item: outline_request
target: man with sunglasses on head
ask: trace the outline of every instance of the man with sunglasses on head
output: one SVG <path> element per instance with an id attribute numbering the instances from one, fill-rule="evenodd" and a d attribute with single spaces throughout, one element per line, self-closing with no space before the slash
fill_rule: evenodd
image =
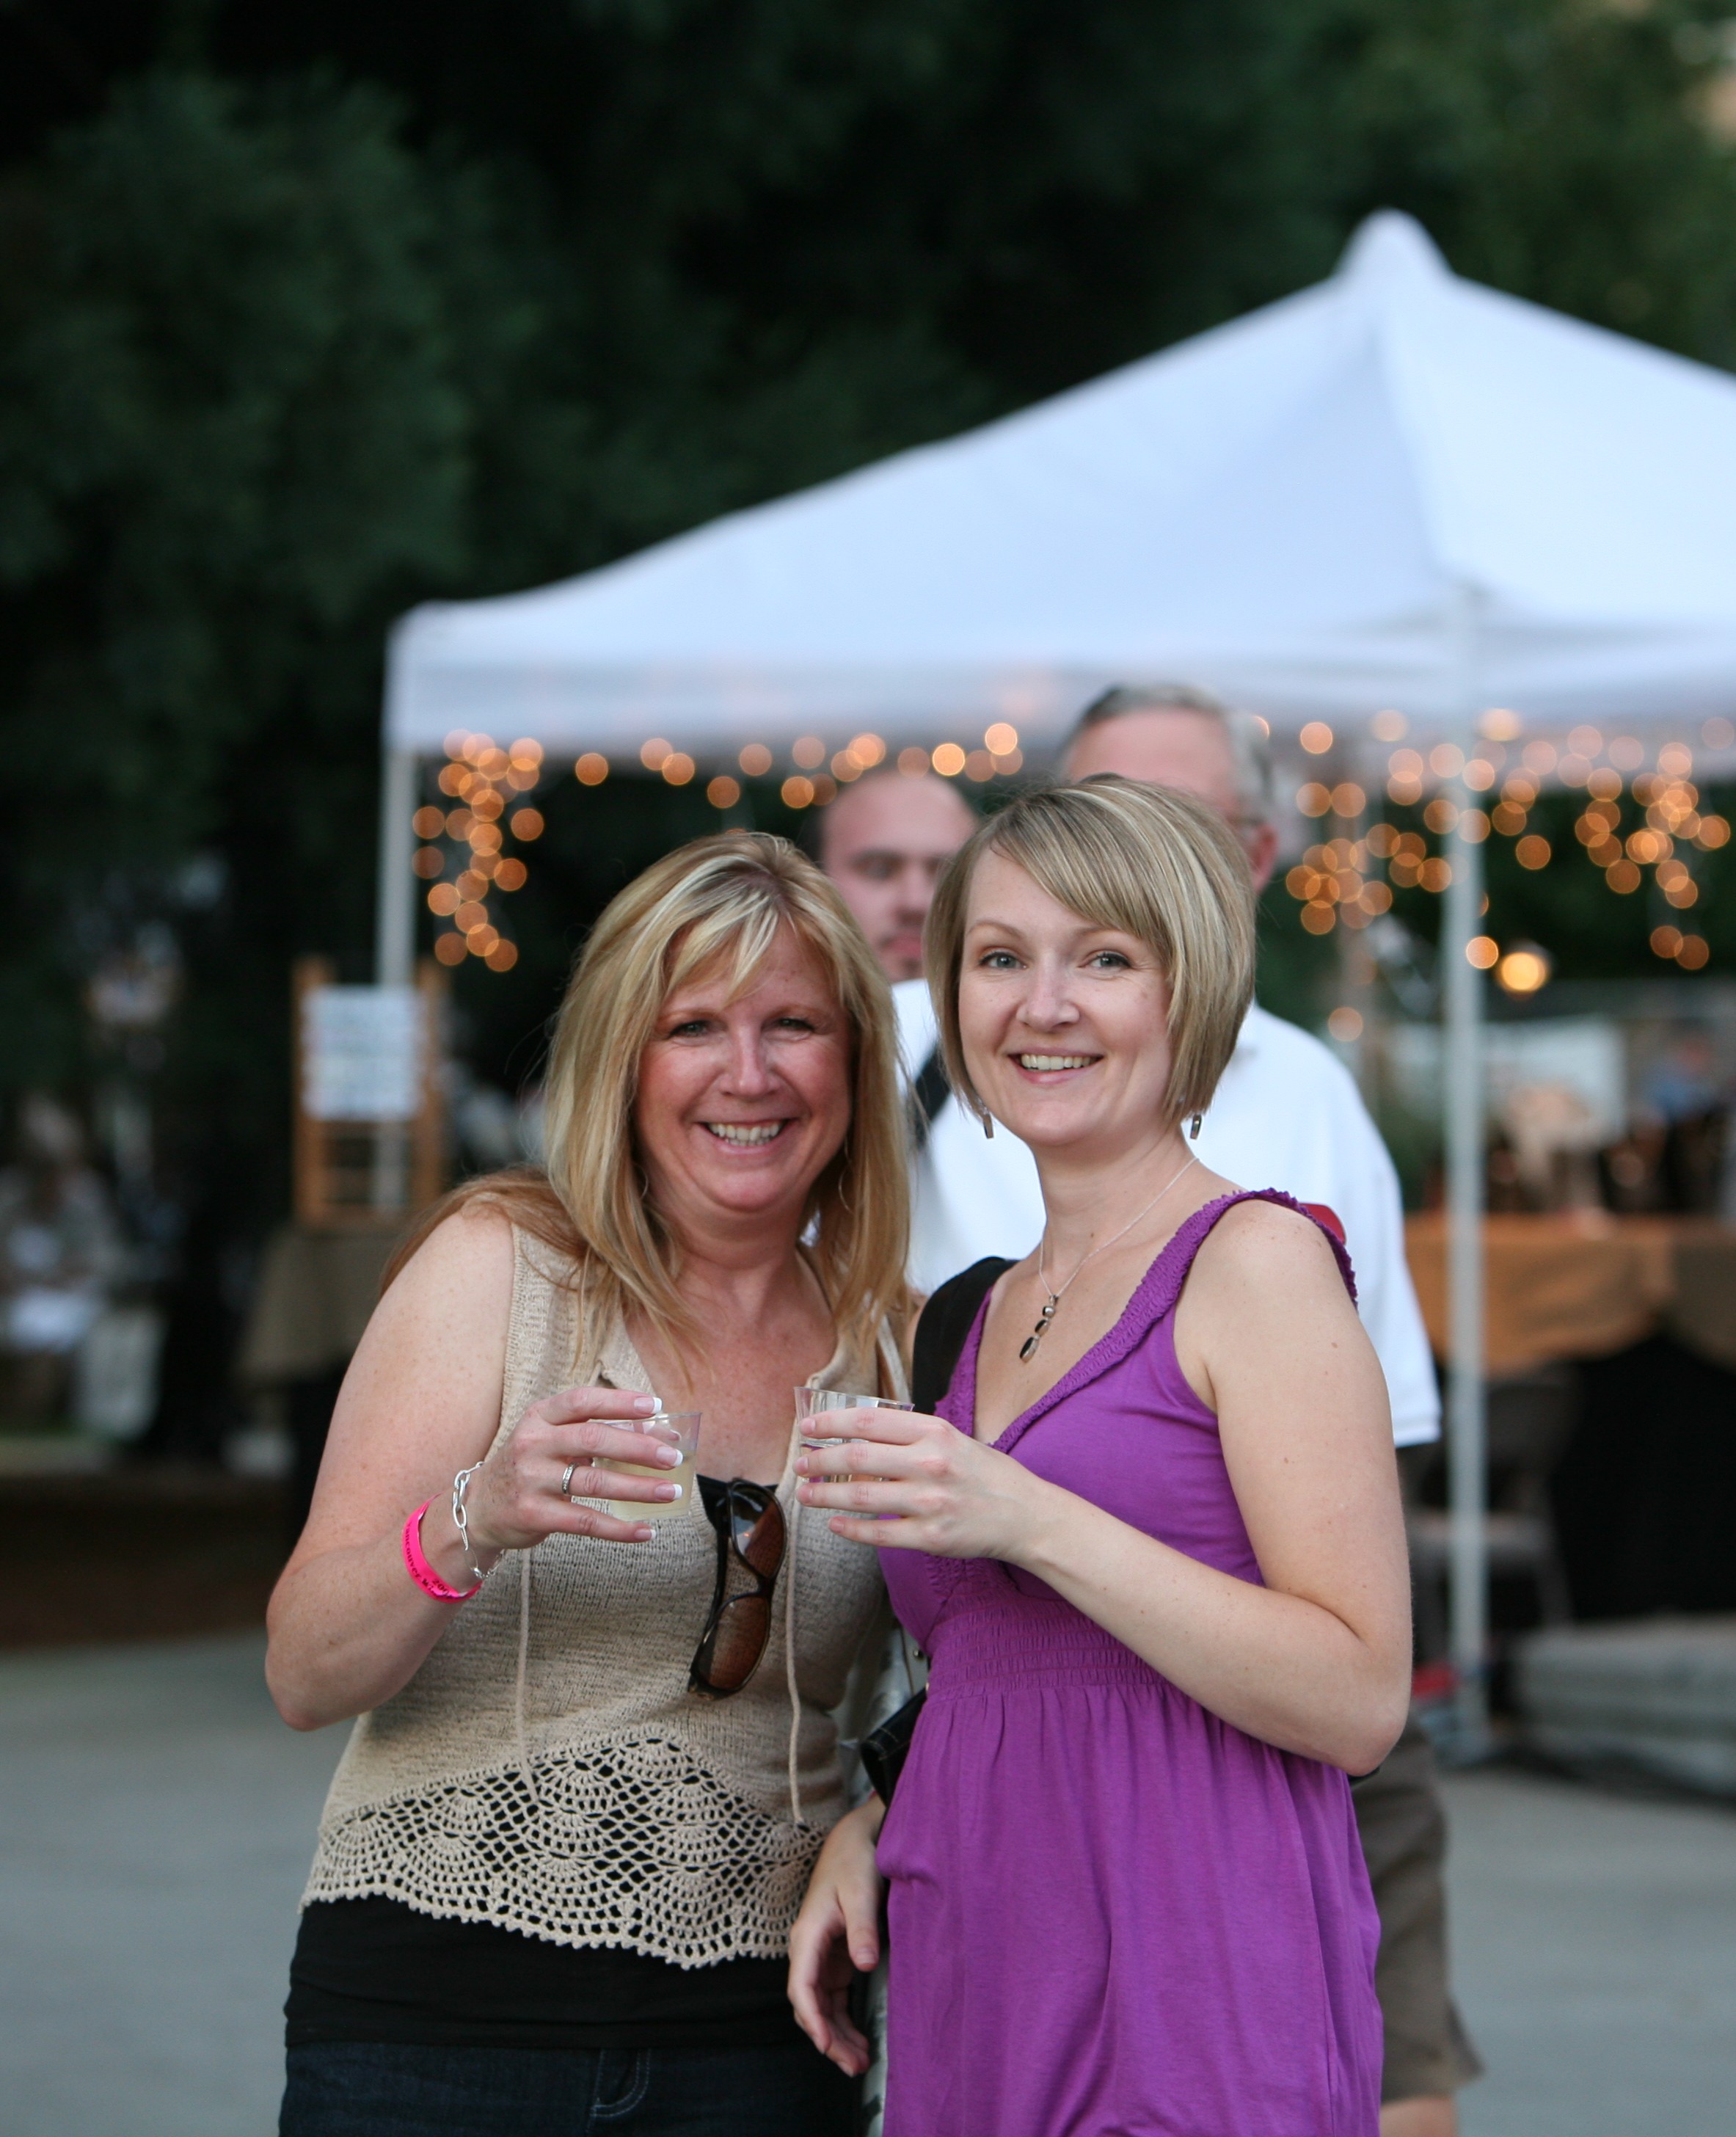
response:
<path id="1" fill-rule="evenodd" d="M 1348 1072 L 1319 1040 L 1255 1005 L 1197 1140 L 1201 1161 L 1233 1180 L 1283 1187 L 1303 1201 L 1330 1209 L 1342 1228 L 1358 1280 L 1359 1311 L 1387 1376 L 1396 1443 L 1417 1445 L 1439 1437 L 1440 1402 L 1428 1346 L 1404 1258 L 1401 1203 L 1393 1164 Z M 1413 1721 L 1379 1774 L 1359 1784 L 1354 1799 L 1383 1930 L 1377 1982 L 1387 2032 L 1381 2137 L 1454 2137 L 1454 2092 L 1481 2071 L 1449 1997 L 1442 1877 L 1446 1833 L 1427 1741 Z M 1044 1215 L 1033 1163 L 1024 1146 L 1005 1133 L 987 1141 L 946 1091 L 926 982 L 915 978 L 893 988 L 918 1132 L 913 1180 L 912 1281 L 925 1292 L 986 1255 L 1023 1254 L 1042 1233 Z M 1073 781 L 1106 772 L 1179 788 L 1211 803 L 1238 831 L 1258 888 L 1269 879 L 1277 856 L 1269 751 L 1263 723 L 1191 686 L 1166 684 L 1106 691 L 1082 713 L 1063 756 L 1063 776 Z M 822 854 L 847 903 L 853 903 L 849 878 Z M 957 844 L 970 832 L 960 810 Z"/>

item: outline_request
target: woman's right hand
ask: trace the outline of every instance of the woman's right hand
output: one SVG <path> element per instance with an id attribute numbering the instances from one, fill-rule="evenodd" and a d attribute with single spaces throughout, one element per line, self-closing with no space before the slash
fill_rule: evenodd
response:
<path id="1" fill-rule="evenodd" d="M 847 1998 L 856 1974 L 873 1970 L 880 1955 L 879 1915 L 884 1882 L 876 1862 L 875 1843 L 886 1810 L 878 1796 L 874 1796 L 842 1818 L 829 1835 L 815 1864 L 803 1904 L 790 1934 L 789 1993 L 797 2021 L 820 2052 L 852 2077 L 863 2074 L 872 2061 L 872 2046 L 849 2017 Z"/>
<path id="2" fill-rule="evenodd" d="M 566 1390 L 530 1405 L 509 1438 L 478 1467 L 468 1488 L 464 1502 L 470 1540 L 480 1565 L 507 1550 L 532 1547 L 550 1534 L 573 1534 L 615 1541 L 646 1541 L 654 1533 L 648 1523 L 620 1520 L 599 1510 L 569 1502 L 591 1497 L 647 1502 L 648 1517 L 669 1504 L 682 1487 L 652 1477 L 599 1469 L 595 1465 L 599 1456 L 644 1467 L 678 1465 L 680 1450 L 645 1429 L 657 1407 L 655 1397 L 600 1385 Z"/>

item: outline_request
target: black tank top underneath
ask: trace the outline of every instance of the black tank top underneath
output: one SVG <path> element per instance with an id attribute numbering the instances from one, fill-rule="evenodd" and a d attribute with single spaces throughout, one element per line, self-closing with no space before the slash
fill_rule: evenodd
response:
<path id="1" fill-rule="evenodd" d="M 560 1945 L 501 1927 L 427 1916 L 391 1899 L 314 1902 L 303 1911 L 285 2009 L 288 2047 L 337 2041 L 455 2046 L 591 2049 L 772 2046 L 801 2038 L 785 1995 L 786 1962 L 745 1957 L 689 1969 L 630 1950 Z"/>

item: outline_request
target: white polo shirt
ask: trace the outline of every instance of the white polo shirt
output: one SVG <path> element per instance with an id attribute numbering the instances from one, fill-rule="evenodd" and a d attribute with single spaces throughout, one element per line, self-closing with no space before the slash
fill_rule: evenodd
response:
<path id="1" fill-rule="evenodd" d="M 1386 1375 L 1398 1445 L 1424 1443 L 1439 1436 L 1440 1403 L 1427 1341 L 1404 1255 L 1402 1206 L 1395 1169 L 1353 1079 L 1339 1059 L 1314 1036 L 1253 1005 L 1194 1147 L 1205 1166 L 1245 1187 L 1278 1187 L 1301 1201 L 1328 1204 L 1340 1219 L 1355 1274 L 1362 1318 Z M 950 1096 L 937 1113 L 914 1176 L 912 1279 L 925 1292 L 985 1255 L 1022 1256 L 1037 1244 L 1045 1219 L 1036 1169 L 1028 1147 L 1003 1127 L 990 1140 Z M 934 1048 L 936 1025 L 926 982 L 913 980 L 893 988 L 906 1073 L 913 1078 Z"/>

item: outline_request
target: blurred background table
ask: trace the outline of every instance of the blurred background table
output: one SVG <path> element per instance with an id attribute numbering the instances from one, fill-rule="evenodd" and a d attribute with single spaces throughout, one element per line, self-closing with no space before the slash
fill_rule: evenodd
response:
<path id="1" fill-rule="evenodd" d="M 1487 1333 L 1492 1419 L 1513 1394 L 1521 1411 L 1529 1390 L 1567 1381 L 1571 1419 L 1541 1478 L 1576 1619 L 1736 1609 L 1736 1228 L 1700 1216 L 1616 1217 L 1594 1211 L 1556 1215 L 1495 1215 L 1486 1219 Z M 1436 1357 L 1444 1356 L 1447 1336 L 1445 1220 L 1431 1212 L 1408 1221 L 1407 1253 Z"/>

